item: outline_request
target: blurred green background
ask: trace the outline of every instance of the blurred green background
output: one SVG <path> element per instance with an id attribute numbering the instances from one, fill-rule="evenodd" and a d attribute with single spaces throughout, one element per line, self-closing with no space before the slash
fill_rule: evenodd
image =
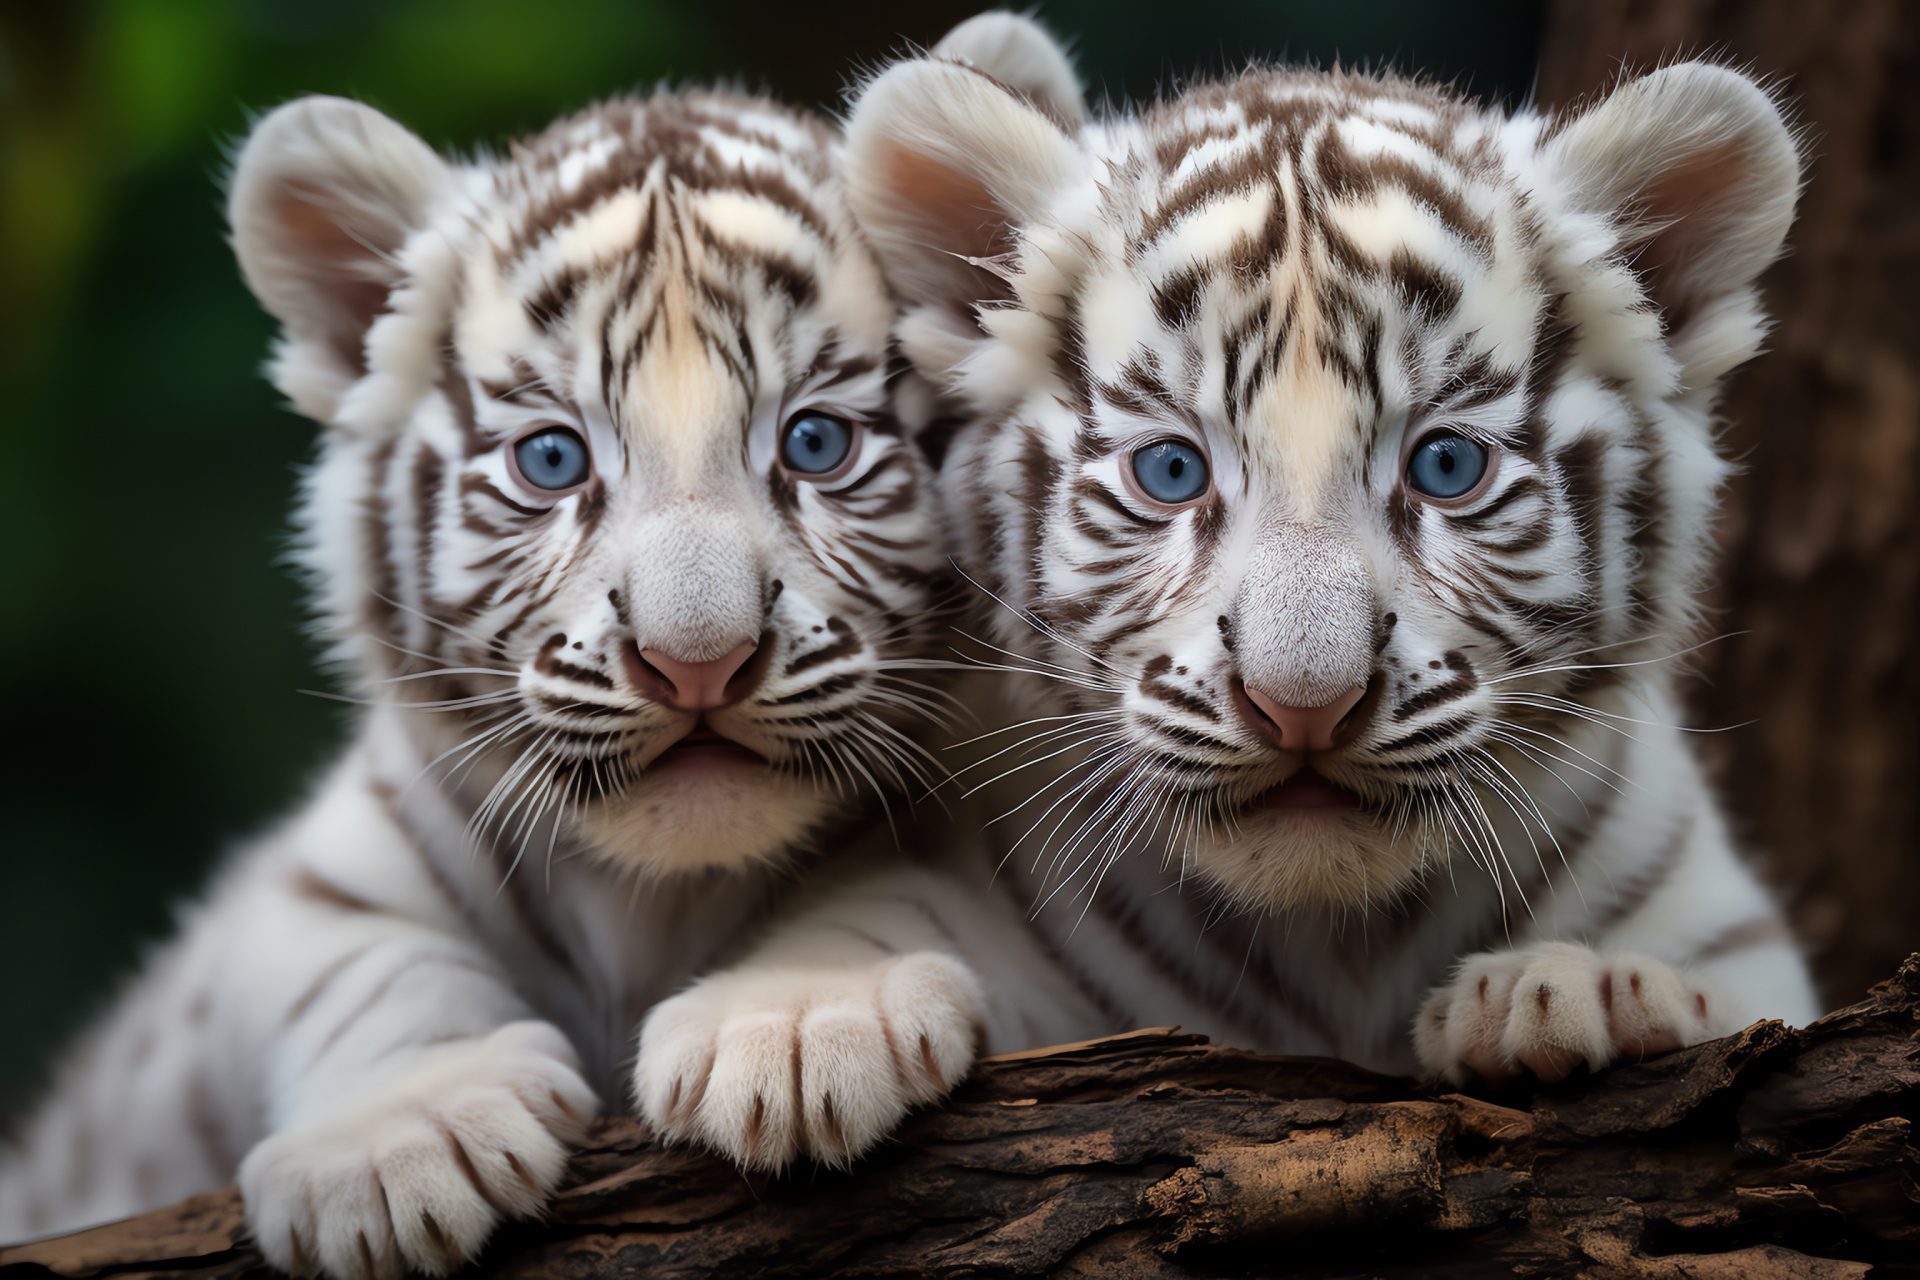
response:
<path id="1" fill-rule="evenodd" d="M 227 149 L 257 111 L 307 91 L 359 96 L 446 149 L 494 145 L 603 95 L 655 83 L 723 78 L 831 107 L 856 67 L 872 67 L 911 41 L 926 44 L 983 4 L 933 0 L 910 6 L 643 0 L 116 0 L 105 3 L 0 2 L 0 487 L 1 700 L 13 763 L 0 772 L 0 1114 L 18 1110 L 44 1078 L 49 1056 L 98 1008 L 225 851 L 295 803 L 348 729 L 340 707 L 297 691 L 326 687 L 302 630 L 302 601 L 281 561 L 290 497 L 313 434 L 257 375 L 270 327 L 241 285 L 223 239 L 218 183 Z M 1538 0 L 1159 0 L 1044 0 L 1036 12 L 1072 41 L 1095 96 L 1140 99 L 1172 79 L 1262 56 L 1416 66 L 1494 96 L 1528 92 L 1540 22 Z"/>

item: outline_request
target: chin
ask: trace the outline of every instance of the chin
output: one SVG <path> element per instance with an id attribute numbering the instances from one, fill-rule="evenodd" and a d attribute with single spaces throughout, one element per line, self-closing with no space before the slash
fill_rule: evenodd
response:
<path id="1" fill-rule="evenodd" d="M 1425 864 L 1426 837 L 1419 820 L 1410 821 L 1398 829 L 1366 809 L 1351 805 L 1309 809 L 1249 808 L 1199 834 L 1191 852 L 1197 869 L 1243 907 L 1274 913 L 1321 908 L 1342 911 L 1359 909 L 1388 898 L 1417 880 Z"/>
<path id="2" fill-rule="evenodd" d="M 737 869 L 756 864 L 779 864 L 828 824 L 836 808 L 831 796 L 758 760 L 670 761 L 651 766 L 620 796 L 594 806 L 581 816 L 578 831 L 599 859 L 629 871 L 654 876 Z"/>

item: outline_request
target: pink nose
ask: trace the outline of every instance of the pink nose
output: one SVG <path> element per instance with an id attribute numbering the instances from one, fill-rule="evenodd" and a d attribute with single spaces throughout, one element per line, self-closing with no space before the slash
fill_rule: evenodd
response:
<path id="1" fill-rule="evenodd" d="M 687 662 L 656 649 L 639 650 L 640 666 L 652 670 L 638 672 L 636 682 L 642 693 L 656 701 L 687 711 L 698 711 L 723 707 L 744 695 L 747 690 L 741 687 L 729 693 L 729 684 L 758 649 L 758 642 L 743 642 L 721 657 L 703 662 Z"/>
<path id="2" fill-rule="evenodd" d="M 1336 735 L 1344 721 L 1366 694 L 1366 685 L 1355 685 L 1327 704 L 1316 707 L 1297 707 L 1284 705 L 1251 685 L 1244 687 L 1248 698 L 1267 723 L 1252 726 L 1284 750 L 1305 751 L 1325 751 L 1339 745 Z"/>

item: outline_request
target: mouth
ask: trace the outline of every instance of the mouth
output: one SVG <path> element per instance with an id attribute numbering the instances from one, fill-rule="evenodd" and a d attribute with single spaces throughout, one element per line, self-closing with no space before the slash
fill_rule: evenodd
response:
<path id="1" fill-rule="evenodd" d="M 1267 809 L 1326 810 L 1358 809 L 1361 799 L 1352 791 L 1322 776 L 1307 763 L 1281 783 L 1254 799 L 1255 807 Z"/>
<path id="2" fill-rule="evenodd" d="M 703 716 L 696 719 L 691 729 L 656 758 L 650 767 L 656 770 L 678 766 L 693 769 L 721 768 L 730 765 L 766 766 L 770 763 L 764 756 L 714 729 Z"/>

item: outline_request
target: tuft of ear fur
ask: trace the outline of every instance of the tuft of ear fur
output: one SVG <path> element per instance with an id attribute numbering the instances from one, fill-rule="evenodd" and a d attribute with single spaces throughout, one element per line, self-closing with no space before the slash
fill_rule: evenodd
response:
<path id="1" fill-rule="evenodd" d="M 1779 257 L 1794 216 L 1801 179 L 1801 158 L 1792 133 L 1774 100 L 1749 78 L 1716 64 L 1689 62 L 1667 67 L 1625 84 L 1565 127 L 1550 145 L 1557 170 L 1580 208 L 1612 218 L 1620 230 L 1620 247 L 1661 316 L 1688 388 L 1701 388 L 1756 352 L 1763 327 L 1752 285 L 1761 272 Z"/>
<path id="2" fill-rule="evenodd" d="M 986 265 L 1016 249 L 1016 230 L 1046 217 L 1054 194 L 1084 171 L 1085 154 L 1053 115 L 986 73 L 951 61 L 916 59 L 894 65 L 869 84 L 857 99 L 848 121 L 846 178 L 851 206 L 876 251 L 891 286 L 912 306 L 943 309 L 954 337 L 977 336 L 973 304 L 1012 296 L 1001 276 Z"/>
<path id="3" fill-rule="evenodd" d="M 1076 131 L 1084 121 L 1083 88 L 1062 46 L 1040 25 L 1028 17 L 1002 11 L 988 11 L 960 23 L 937 43 L 931 52 L 933 58 L 957 63 L 977 69 L 1018 93 L 1070 131 Z"/>
<path id="4" fill-rule="evenodd" d="M 249 288 L 284 328 L 276 378 L 304 413 L 328 419 L 346 388 L 366 371 L 365 335 L 402 275 L 395 258 L 411 233 L 426 224 L 434 205 L 453 187 L 452 170 L 429 146 L 390 118 L 358 102 L 312 95 L 281 106 L 259 120 L 239 152 L 230 181 L 228 211 L 234 249 Z"/>

